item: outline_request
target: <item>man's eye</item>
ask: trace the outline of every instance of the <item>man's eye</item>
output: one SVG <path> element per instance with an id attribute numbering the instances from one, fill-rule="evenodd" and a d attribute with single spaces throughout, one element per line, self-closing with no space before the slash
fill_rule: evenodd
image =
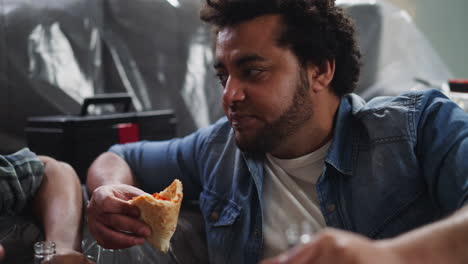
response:
<path id="1" fill-rule="evenodd" d="M 221 73 L 217 73 L 216 76 L 218 79 L 221 85 L 224 87 L 226 84 L 228 76 L 225 74 Z"/>
<path id="2" fill-rule="evenodd" d="M 263 70 L 262 69 L 258 69 L 254 68 L 256 69 L 246 69 L 244 72 L 244 76 L 247 78 L 257 78 L 262 72 L 263 74 Z"/>

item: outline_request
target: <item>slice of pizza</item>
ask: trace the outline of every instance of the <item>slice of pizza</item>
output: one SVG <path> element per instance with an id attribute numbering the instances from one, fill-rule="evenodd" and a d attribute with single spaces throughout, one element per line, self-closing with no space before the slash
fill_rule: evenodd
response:
<path id="1" fill-rule="evenodd" d="M 130 203 L 137 206 L 140 210 L 140 217 L 151 229 L 151 236 L 146 237 L 147 241 L 155 247 L 163 252 L 167 252 L 170 244 L 169 242 L 176 229 L 181 204 L 183 196 L 183 190 L 182 183 L 176 179 L 165 189 L 161 192 L 150 195 L 149 194 L 136 197 L 129 201 Z"/>

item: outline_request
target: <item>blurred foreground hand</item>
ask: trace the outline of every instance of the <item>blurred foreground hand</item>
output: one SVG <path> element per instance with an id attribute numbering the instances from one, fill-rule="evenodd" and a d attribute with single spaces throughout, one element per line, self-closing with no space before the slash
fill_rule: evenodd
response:
<path id="1" fill-rule="evenodd" d="M 377 263 L 382 264 L 402 264 L 406 263 L 403 258 L 399 256 L 398 252 L 388 245 L 384 240 L 380 241 L 373 241 L 363 236 L 348 232 L 328 228 L 314 235 L 310 241 L 304 244 L 300 244 L 280 255 L 276 257 L 262 261 L 261 264 L 283 264 L 288 263 L 301 264 L 305 263 L 312 264 L 373 264 Z"/>

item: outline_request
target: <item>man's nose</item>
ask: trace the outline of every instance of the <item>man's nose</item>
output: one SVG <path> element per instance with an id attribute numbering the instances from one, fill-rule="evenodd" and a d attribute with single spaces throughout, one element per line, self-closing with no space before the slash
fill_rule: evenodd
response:
<path id="1" fill-rule="evenodd" d="M 223 98 L 223 102 L 226 106 L 230 106 L 237 102 L 245 100 L 245 89 L 244 85 L 240 81 L 235 78 L 229 77 L 224 88 Z"/>

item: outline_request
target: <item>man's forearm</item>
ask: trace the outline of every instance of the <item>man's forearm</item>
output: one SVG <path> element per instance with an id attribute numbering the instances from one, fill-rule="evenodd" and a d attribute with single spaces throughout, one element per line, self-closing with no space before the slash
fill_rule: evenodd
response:
<path id="1" fill-rule="evenodd" d="M 111 152 L 106 152 L 102 154 L 93 162 L 88 171 L 87 178 L 87 186 L 89 193 L 93 193 L 95 189 L 103 185 L 110 184 L 126 184 L 130 185 L 135 186 L 137 185 L 132 172 L 130 168 L 125 161 L 119 156 Z"/>
<path id="2" fill-rule="evenodd" d="M 412 263 L 468 263 L 468 206 L 465 206 L 449 217 L 429 225 L 419 228 L 395 238 L 382 241 L 383 245 L 393 247 Z"/>
<path id="3" fill-rule="evenodd" d="M 43 226 L 46 239 L 56 242 L 58 250 L 63 249 L 68 249 L 80 251 L 81 249 L 82 197 L 81 186 L 77 176 L 73 169 L 69 165 L 47 157 L 40 157 L 41 161 L 45 164 L 43 181 L 34 199 L 35 212 Z"/>

